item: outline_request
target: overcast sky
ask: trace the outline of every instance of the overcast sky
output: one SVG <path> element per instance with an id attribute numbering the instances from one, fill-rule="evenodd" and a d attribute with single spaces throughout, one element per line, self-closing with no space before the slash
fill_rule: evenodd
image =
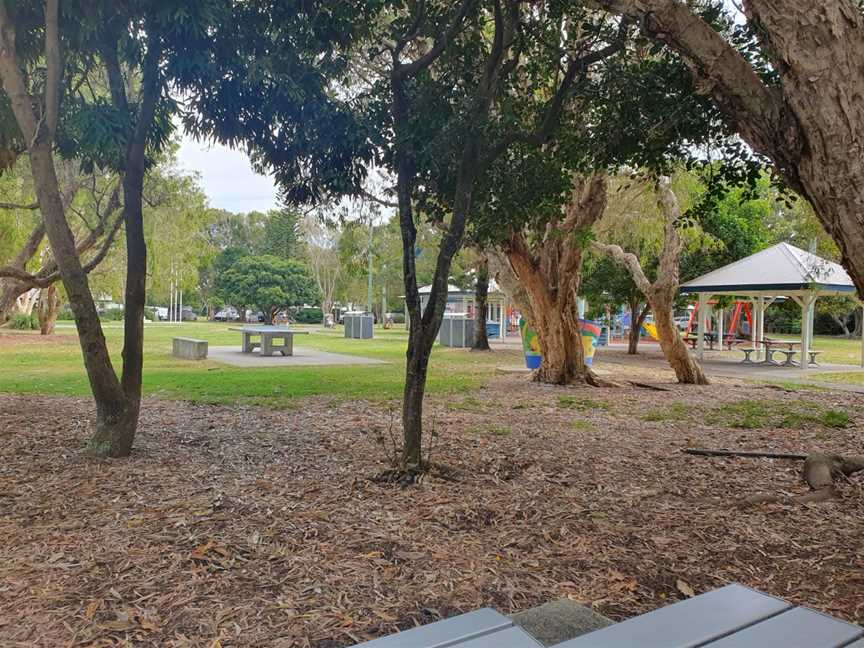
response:
<path id="1" fill-rule="evenodd" d="M 180 168 L 190 171 L 197 171 L 201 177 L 201 184 L 209 200 L 211 206 L 235 212 L 264 211 L 278 207 L 278 198 L 275 186 L 270 177 L 259 175 L 253 171 L 249 160 L 245 153 L 216 144 L 201 144 L 184 135 L 178 154 Z"/>

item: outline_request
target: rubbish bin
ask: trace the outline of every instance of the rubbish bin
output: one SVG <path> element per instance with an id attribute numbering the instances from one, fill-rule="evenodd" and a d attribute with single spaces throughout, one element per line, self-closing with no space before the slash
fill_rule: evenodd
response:
<path id="1" fill-rule="evenodd" d="M 374 316 L 360 313 L 353 314 L 345 314 L 343 318 L 345 329 L 344 335 L 346 338 L 363 339 L 373 339 Z"/>
<path id="2" fill-rule="evenodd" d="M 462 348 L 472 347 L 474 339 L 474 320 L 463 314 L 455 314 L 449 315 L 445 313 L 439 333 L 439 342 L 442 346 Z"/>

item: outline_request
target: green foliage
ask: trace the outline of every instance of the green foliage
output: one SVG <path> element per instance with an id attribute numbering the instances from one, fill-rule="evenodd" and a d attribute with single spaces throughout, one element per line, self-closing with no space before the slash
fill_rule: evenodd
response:
<path id="1" fill-rule="evenodd" d="M 643 421 L 650 422 L 675 421 L 681 421 L 690 420 L 693 414 L 692 407 L 685 403 L 681 402 L 674 402 L 666 407 L 652 409 L 647 412 L 641 417 Z"/>
<path id="2" fill-rule="evenodd" d="M 745 399 L 719 406 L 710 413 L 707 420 L 712 423 L 724 426 L 745 429 L 779 428 L 796 429 L 814 425 L 837 429 L 849 427 L 854 422 L 848 413 L 823 407 L 817 403 L 802 400 L 787 401 Z"/>
<path id="3" fill-rule="evenodd" d="M 279 310 L 299 306 L 315 301 L 318 296 L 314 282 L 305 265 L 269 255 L 239 257 L 224 273 L 218 276 L 219 291 L 225 296 L 226 301 L 238 307 L 254 306 L 260 309 L 271 322 Z"/>
<path id="4" fill-rule="evenodd" d="M 40 328 L 37 316 L 33 314 L 16 313 L 11 317 L 8 323 L 9 328 L 19 330 L 37 330 Z"/>
<path id="5" fill-rule="evenodd" d="M 287 259 L 293 258 L 299 255 L 300 234 L 299 227 L 299 218 L 298 213 L 285 209 L 269 211 L 268 217 L 264 226 L 263 239 L 260 246 L 261 253 Z"/>
<path id="6" fill-rule="evenodd" d="M 294 314 L 294 318 L 297 323 L 308 324 L 320 324 L 323 320 L 323 312 L 321 308 L 304 308 L 299 310 Z"/>
<path id="7" fill-rule="evenodd" d="M 558 398 L 557 403 L 559 408 L 574 409 L 579 411 L 602 410 L 607 410 L 611 408 L 608 403 L 587 398 L 580 398 L 573 396 L 565 395 Z"/>
<path id="8" fill-rule="evenodd" d="M 124 317 L 124 308 L 112 308 L 106 310 L 100 314 L 100 318 L 105 321 L 122 321 Z"/>

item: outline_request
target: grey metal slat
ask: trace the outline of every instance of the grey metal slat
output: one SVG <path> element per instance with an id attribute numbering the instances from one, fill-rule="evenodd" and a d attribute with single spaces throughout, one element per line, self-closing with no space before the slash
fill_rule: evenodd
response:
<path id="1" fill-rule="evenodd" d="M 789 603 L 736 584 L 730 585 L 674 604 L 559 644 L 553 648 L 669 648 L 691 648 L 702 645 L 772 616 L 792 607 Z"/>
<path id="2" fill-rule="evenodd" d="M 842 648 L 864 648 L 864 639 L 861 639 L 845 646 Z"/>
<path id="3" fill-rule="evenodd" d="M 377 639 L 356 646 L 366 648 L 442 648 L 459 645 L 464 642 L 512 627 L 513 623 L 509 618 L 490 608 L 482 609 Z"/>
<path id="4" fill-rule="evenodd" d="M 794 608 L 721 639 L 707 644 L 705 648 L 841 648 L 854 639 L 864 636 L 864 629 L 805 608 Z"/>
<path id="5" fill-rule="evenodd" d="M 535 640 L 522 629 L 516 626 L 502 630 L 493 632 L 483 636 L 454 644 L 452 644 L 453 648 L 542 648 L 541 644 Z"/>

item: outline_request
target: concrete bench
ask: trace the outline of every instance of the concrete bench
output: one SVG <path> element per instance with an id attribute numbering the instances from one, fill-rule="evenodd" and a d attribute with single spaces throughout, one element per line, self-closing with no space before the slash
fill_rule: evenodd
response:
<path id="1" fill-rule="evenodd" d="M 172 355 L 179 358 L 195 360 L 207 359 L 208 351 L 208 341 L 182 337 L 174 337 L 172 340 Z"/>
<path id="2" fill-rule="evenodd" d="M 864 648 L 864 628 L 853 625 L 736 584 L 731 584 L 724 587 L 582 635 L 555 645 L 551 648 Z M 365 648 L 536 648 L 539 644 L 535 639 L 513 624 L 511 620 L 489 608 L 361 644 Z"/>

